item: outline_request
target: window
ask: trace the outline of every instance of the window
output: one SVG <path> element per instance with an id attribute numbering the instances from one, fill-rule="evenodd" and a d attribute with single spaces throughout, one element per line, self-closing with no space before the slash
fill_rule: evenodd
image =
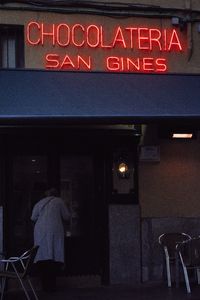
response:
<path id="1" fill-rule="evenodd" d="M 0 67 L 3 68 L 23 68 L 24 66 L 24 30 L 23 26 L 7 25 L 0 25 Z"/>

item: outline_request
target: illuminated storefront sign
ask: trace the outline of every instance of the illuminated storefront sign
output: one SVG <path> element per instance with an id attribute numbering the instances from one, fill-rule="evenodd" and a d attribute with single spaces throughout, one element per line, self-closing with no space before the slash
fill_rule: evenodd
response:
<path id="1" fill-rule="evenodd" d="M 102 69 L 105 71 L 144 72 L 166 72 L 168 69 L 167 57 L 173 52 L 180 53 L 184 52 L 184 41 L 179 30 L 168 28 L 160 29 L 156 28 L 138 27 L 127 26 L 127 27 L 118 26 L 112 29 L 107 32 L 104 26 L 92 24 L 89 25 L 75 24 L 70 25 L 66 23 L 53 24 L 40 23 L 33 21 L 27 24 L 26 31 L 26 39 L 29 46 L 34 47 L 44 47 L 49 50 L 44 54 L 44 67 L 48 69 L 82 70 L 91 71 L 95 70 L 95 59 L 102 60 Z"/>

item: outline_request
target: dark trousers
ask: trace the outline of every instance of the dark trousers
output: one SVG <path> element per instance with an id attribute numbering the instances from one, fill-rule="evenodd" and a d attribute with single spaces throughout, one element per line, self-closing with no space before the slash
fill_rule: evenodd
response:
<path id="1" fill-rule="evenodd" d="M 37 268 L 41 282 L 42 288 L 43 290 L 48 292 L 55 291 L 56 289 L 56 279 L 61 269 L 62 263 L 56 262 L 52 260 L 44 260 L 46 261 L 41 261 L 37 262 Z"/>

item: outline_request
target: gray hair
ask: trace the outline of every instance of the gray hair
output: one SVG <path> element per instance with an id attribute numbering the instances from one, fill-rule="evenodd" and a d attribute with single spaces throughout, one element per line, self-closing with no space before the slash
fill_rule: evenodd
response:
<path id="1" fill-rule="evenodd" d="M 56 188 L 51 188 L 45 191 L 45 196 L 48 196 L 46 197 L 51 196 L 57 196 L 58 194 L 58 192 Z"/>

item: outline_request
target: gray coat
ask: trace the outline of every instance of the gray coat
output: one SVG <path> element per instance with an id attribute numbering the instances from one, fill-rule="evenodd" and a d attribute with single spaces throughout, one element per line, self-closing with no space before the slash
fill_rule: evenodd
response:
<path id="1" fill-rule="evenodd" d="M 40 246 L 35 259 L 35 262 L 43 260 L 53 260 L 57 262 L 64 262 L 64 230 L 63 221 L 69 221 L 69 212 L 62 199 L 57 197 L 51 196 L 52 197 L 47 197 L 40 200 L 34 207 L 32 213 L 31 220 L 35 222 L 34 233 L 34 244 Z"/>

